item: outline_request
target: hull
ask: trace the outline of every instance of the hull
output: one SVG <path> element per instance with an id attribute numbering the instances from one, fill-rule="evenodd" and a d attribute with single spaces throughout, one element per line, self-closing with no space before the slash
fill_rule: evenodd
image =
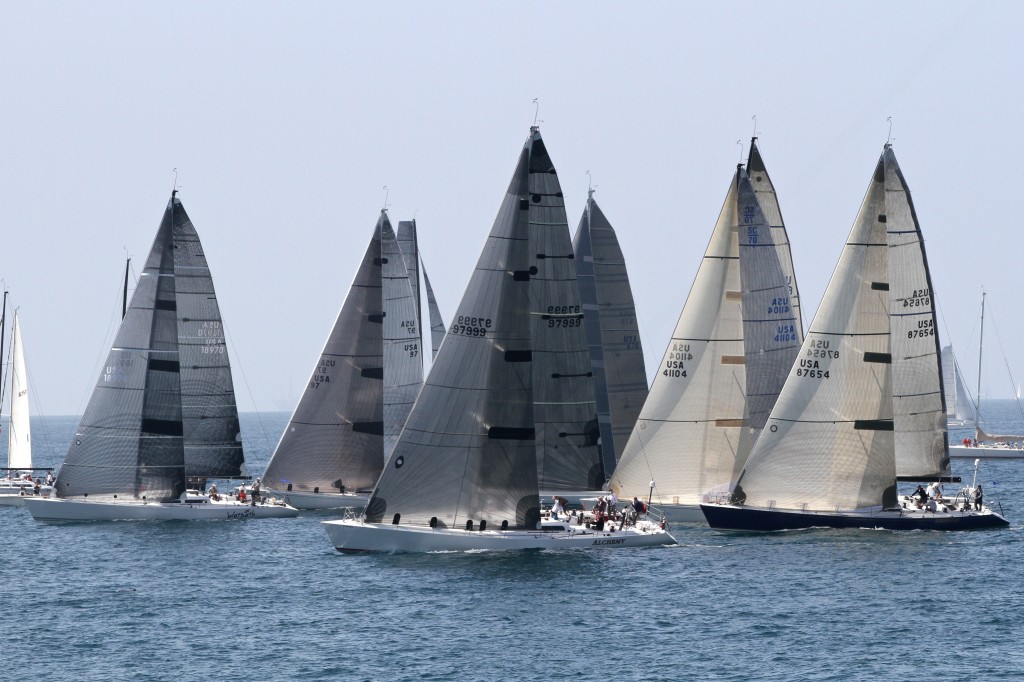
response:
<path id="1" fill-rule="evenodd" d="M 422 552 L 483 550 L 500 551 L 534 549 L 600 549 L 677 544 L 675 540 L 667 531 L 657 529 L 642 531 L 630 529 L 611 532 L 582 529 L 578 530 L 536 531 L 474 531 L 366 523 L 356 520 L 347 519 L 322 522 L 334 548 L 342 552 Z"/>
<path id="2" fill-rule="evenodd" d="M 835 513 L 751 508 L 728 505 L 702 504 L 701 508 L 710 526 L 717 530 L 756 531 L 780 531 L 827 527 L 834 528 L 903 530 L 970 530 L 1005 527 L 1010 524 L 1000 515 L 988 509 L 977 512 L 949 511 L 943 512 L 932 512 L 920 510 L 885 511 L 874 513 Z"/>
<path id="3" fill-rule="evenodd" d="M 272 494 L 283 499 L 289 505 L 301 510 L 346 509 L 361 510 L 367 505 L 369 494 L 316 493 L 301 491 L 284 492 L 272 489 Z"/>
<path id="4" fill-rule="evenodd" d="M 950 458 L 971 459 L 979 458 L 984 459 L 1024 459 L 1024 449 L 1004 446 L 981 446 L 973 447 L 955 446 L 951 445 L 949 448 L 949 454 Z"/>
<path id="5" fill-rule="evenodd" d="M 197 503 L 166 502 L 159 503 L 96 501 L 73 499 L 46 499 L 30 497 L 23 502 L 35 520 L 47 522 L 142 520 L 238 520 L 258 518 L 290 518 L 298 515 L 298 509 L 284 505 L 261 504 L 256 506 L 230 502 L 218 503 L 201 502 Z"/>
<path id="6" fill-rule="evenodd" d="M 6 506 L 10 507 L 17 506 L 23 506 L 24 499 L 27 497 L 17 493 L 14 494 L 10 493 L 0 493 L 0 506 Z"/>
<path id="7" fill-rule="evenodd" d="M 663 513 L 670 525 L 698 525 L 707 526 L 707 521 L 699 504 L 688 505 L 680 504 L 678 505 L 658 505 L 657 510 Z"/>

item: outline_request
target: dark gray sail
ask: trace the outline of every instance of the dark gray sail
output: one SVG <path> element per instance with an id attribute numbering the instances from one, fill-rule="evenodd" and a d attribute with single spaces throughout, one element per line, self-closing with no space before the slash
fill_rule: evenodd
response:
<path id="1" fill-rule="evenodd" d="M 534 367 L 534 409 L 537 422 L 539 482 L 541 490 L 597 490 L 605 484 L 606 476 L 598 447 L 599 433 L 593 376 L 585 330 L 576 268 L 561 189 L 555 169 L 540 137 L 536 132 L 530 160 L 529 185 L 529 212 L 531 248 L 537 272 L 531 279 Z"/>
<path id="2" fill-rule="evenodd" d="M 211 477 L 228 478 L 241 476 L 244 457 L 236 402 L 223 324 L 212 279 L 203 248 L 188 216 L 179 201 L 175 199 L 174 219 L 175 259 L 174 266 L 177 297 L 178 338 L 180 357 L 181 406 L 184 437 L 186 471 L 189 477 Z"/>
<path id="3" fill-rule="evenodd" d="M 421 261 L 418 245 L 418 238 L 416 228 L 416 220 L 399 222 L 397 237 L 408 271 L 416 307 L 416 319 L 422 324 L 420 277 L 421 272 L 428 305 L 429 324 L 431 335 L 432 359 L 436 357 L 445 333 L 445 325 L 425 268 Z M 424 335 L 420 334 L 422 345 L 425 353 L 426 345 Z"/>
<path id="4" fill-rule="evenodd" d="M 530 225 L 538 205 L 550 203 L 552 198 L 541 194 L 534 203 L 530 185 L 533 150 L 540 142 L 539 133 L 533 131 L 521 154 L 507 192 L 460 305 L 391 458 L 378 481 L 365 514 L 369 522 L 393 521 L 442 527 L 464 527 L 468 521 L 494 528 L 534 528 L 539 519 L 536 437 L 533 398 L 534 351 L 531 339 L 531 288 L 538 271 Z"/>
<path id="5" fill-rule="evenodd" d="M 404 415 L 385 410 L 385 383 L 394 376 L 413 375 L 416 390 L 419 386 L 418 329 L 402 322 L 411 322 L 413 305 L 408 274 L 386 214 L 382 211 L 360 266 L 311 377 L 263 476 L 267 486 L 304 491 L 335 491 L 343 484 L 348 491 L 371 490 L 386 460 L 384 437 L 387 431 L 397 434 L 394 422 L 404 420 L 412 401 L 405 400 Z M 412 362 L 412 371 L 386 367 L 386 354 L 400 351 Z M 398 301 L 397 309 L 387 309 L 386 297 Z M 411 342 L 402 335 L 412 337 L 416 355 L 404 347 Z"/>
<path id="6" fill-rule="evenodd" d="M 603 463 L 607 472 L 613 471 L 636 422 L 648 393 L 646 372 L 635 307 L 624 259 L 614 230 L 593 198 L 591 189 L 573 244 L 586 332 L 594 378 Z"/>
<path id="7" fill-rule="evenodd" d="M 431 333 L 432 359 L 436 358 L 438 352 L 445 337 L 445 324 L 424 266 L 422 270 L 424 283 L 427 295 L 429 319 Z"/>
<path id="8" fill-rule="evenodd" d="M 198 239 L 177 198 L 172 195 L 139 281 L 56 481 L 55 489 L 59 497 L 91 496 L 96 497 L 124 496 L 157 501 L 176 499 L 185 489 L 185 454 L 177 312 L 179 303 L 176 261 L 184 245 Z"/>

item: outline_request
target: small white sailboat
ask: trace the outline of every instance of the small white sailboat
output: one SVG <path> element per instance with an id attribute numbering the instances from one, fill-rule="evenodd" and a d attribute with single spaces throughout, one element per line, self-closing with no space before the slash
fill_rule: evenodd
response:
<path id="1" fill-rule="evenodd" d="M 12 340 L 10 374 L 10 418 L 8 426 L 8 456 L 6 476 L 0 479 L 0 506 L 19 506 L 26 495 L 36 495 L 49 496 L 52 490 L 51 485 L 41 485 L 36 492 L 36 483 L 31 474 L 34 470 L 32 456 L 29 410 L 29 394 L 25 360 L 17 309 L 15 310 L 11 336 Z"/>
<path id="2" fill-rule="evenodd" d="M 362 508 L 396 443 L 422 382 L 422 335 L 410 272 L 386 211 L 382 210 L 359 268 L 306 387 L 264 473 L 262 483 L 299 509 Z"/>
<path id="3" fill-rule="evenodd" d="M 539 395 L 546 395 L 554 404 L 559 395 L 572 395 L 570 388 L 538 395 L 534 383 L 542 370 L 552 374 L 548 349 L 574 348 L 572 337 L 556 344 L 560 332 L 581 330 L 579 303 L 556 298 L 563 290 L 550 276 L 563 272 L 571 251 L 550 249 L 566 231 L 563 202 L 554 168 L 537 128 L 532 128 L 489 236 L 455 317 L 394 451 L 375 488 L 362 518 L 327 521 L 323 527 L 338 551 L 439 551 L 584 548 L 590 549 L 675 543 L 674 539 L 656 524 L 643 521 L 625 528 L 592 529 L 562 521 L 542 521 L 538 459 L 543 455 L 553 467 L 562 467 L 557 449 L 571 442 L 584 445 L 586 434 L 558 428 L 549 415 L 565 416 L 559 405 L 540 404 Z M 577 370 L 564 370 L 569 383 L 587 378 L 589 360 L 585 348 Z M 580 414 L 594 407 L 592 402 L 577 409 Z"/>
<path id="4" fill-rule="evenodd" d="M 650 497 L 675 523 L 705 523 L 699 505 L 722 494 L 739 474 L 794 362 L 803 337 L 798 294 L 787 233 L 755 137 L 746 169 L 738 166 L 694 282 L 643 409 L 610 484 L 622 499 Z"/>
<path id="5" fill-rule="evenodd" d="M 605 473 L 614 471 L 649 392 L 636 310 L 623 255 L 614 229 L 592 196 L 595 190 L 589 189 L 587 203 L 573 241 L 573 246 L 584 318 L 584 326 L 589 348 L 594 380 L 601 453 Z"/>
<path id="6" fill-rule="evenodd" d="M 713 529 L 767 531 L 816 527 L 957 530 L 1007 526 L 1007 521 L 989 508 L 976 511 L 963 504 L 920 509 L 897 495 L 897 477 L 901 471 L 916 475 L 948 471 L 945 412 L 934 296 L 922 236 L 907 186 L 890 145 L 886 144 L 836 269 L 787 380 L 764 429 L 753 448 L 726 504 L 701 504 L 701 508 Z"/>
<path id="7" fill-rule="evenodd" d="M 223 326 L 210 273 L 200 240 L 175 191 L 167 206 L 143 272 L 54 486 L 53 498 L 27 498 L 24 503 L 36 521 L 149 520 L 216 520 L 297 516 L 298 510 L 269 498 L 250 505 L 224 495 L 220 500 L 186 489 L 187 476 L 238 476 L 243 456 Z"/>
<path id="8" fill-rule="evenodd" d="M 984 336 L 985 300 L 986 295 L 983 291 L 981 307 L 979 349 L 977 396 L 978 403 L 973 410 L 975 433 L 975 439 L 964 439 L 961 443 L 949 445 L 950 458 L 970 459 L 974 458 L 993 459 L 1024 459 L 1024 434 L 989 434 L 981 426 L 983 420 L 980 407 L 982 359 Z M 1016 399 L 1020 398 L 1018 389 Z"/>

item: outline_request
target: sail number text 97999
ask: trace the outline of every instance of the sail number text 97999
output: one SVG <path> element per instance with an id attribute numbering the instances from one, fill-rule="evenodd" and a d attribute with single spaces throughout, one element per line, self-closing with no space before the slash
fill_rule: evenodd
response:
<path id="1" fill-rule="evenodd" d="M 492 325 L 492 319 L 479 317 L 465 316 L 459 315 L 450 328 L 450 333 L 474 337 L 485 337 L 487 331 Z"/>

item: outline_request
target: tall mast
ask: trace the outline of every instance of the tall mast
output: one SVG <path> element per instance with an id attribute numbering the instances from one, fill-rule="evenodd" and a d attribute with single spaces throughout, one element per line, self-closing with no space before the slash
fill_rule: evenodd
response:
<path id="1" fill-rule="evenodd" d="M 985 298 L 986 294 L 983 289 L 982 296 L 979 343 L 979 363 L 976 399 L 976 430 L 980 428 L 981 418 L 980 406 L 981 398 L 981 384 L 982 362 L 984 323 Z"/>

